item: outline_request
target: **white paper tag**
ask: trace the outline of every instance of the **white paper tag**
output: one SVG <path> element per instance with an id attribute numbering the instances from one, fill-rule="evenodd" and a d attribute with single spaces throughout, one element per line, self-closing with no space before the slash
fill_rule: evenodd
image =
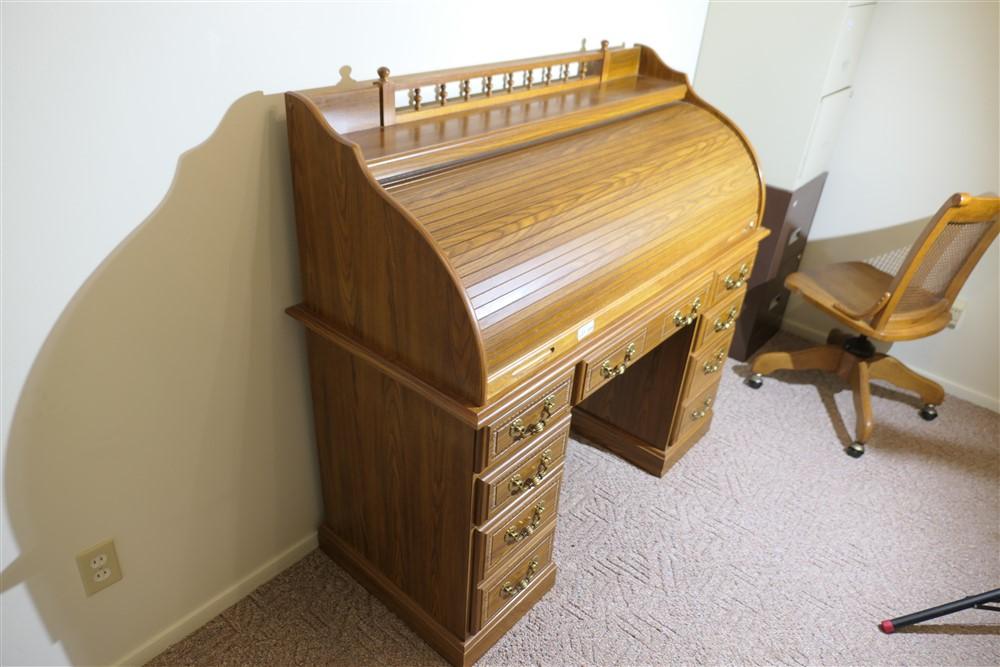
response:
<path id="1" fill-rule="evenodd" d="M 578 341 L 582 340 L 593 332 L 595 328 L 595 321 L 591 320 L 582 326 L 578 329 L 577 334 Z"/>

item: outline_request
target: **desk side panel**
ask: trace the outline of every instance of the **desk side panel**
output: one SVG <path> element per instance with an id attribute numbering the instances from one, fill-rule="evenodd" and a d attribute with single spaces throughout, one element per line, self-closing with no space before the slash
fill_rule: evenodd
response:
<path id="1" fill-rule="evenodd" d="M 408 600 L 388 600 L 391 607 L 419 608 L 430 625 L 447 629 L 457 644 L 465 640 L 468 624 L 471 563 L 472 485 L 475 430 L 462 423 L 418 393 L 314 333 L 307 333 L 317 440 L 325 508 L 324 531 L 336 536 L 336 547 L 391 584 L 390 590 L 401 592 Z M 375 589 L 377 595 L 385 595 L 385 590 Z M 331 553 L 338 560 L 343 554 Z"/>
<path id="2" fill-rule="evenodd" d="M 471 405 L 481 405 L 485 399 L 485 373 L 481 338 L 465 294 L 447 262 L 425 231 L 394 205 L 365 169 L 356 147 L 340 139 L 313 104 L 299 94 L 286 94 L 287 119 L 303 292 L 307 308 L 372 351 L 401 366 L 451 396 Z"/>

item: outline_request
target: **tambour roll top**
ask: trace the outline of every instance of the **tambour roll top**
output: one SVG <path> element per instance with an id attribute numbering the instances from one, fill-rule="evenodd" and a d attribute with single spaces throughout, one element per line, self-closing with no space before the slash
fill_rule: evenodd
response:
<path id="1" fill-rule="evenodd" d="M 668 281 L 739 242 L 758 225 L 763 206 L 763 186 L 753 152 L 737 128 L 692 93 L 684 76 L 665 67 L 650 49 L 639 45 L 395 78 L 385 70 L 378 81 L 288 94 L 287 106 L 304 285 L 305 311 L 469 406 L 488 404 L 527 372 L 533 373 L 587 343 L 588 336 L 662 293 Z"/>

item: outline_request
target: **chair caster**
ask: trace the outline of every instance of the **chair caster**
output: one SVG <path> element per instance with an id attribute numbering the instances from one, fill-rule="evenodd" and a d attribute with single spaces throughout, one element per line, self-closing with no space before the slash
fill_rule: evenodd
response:
<path id="1" fill-rule="evenodd" d="M 919 413 L 922 418 L 927 421 L 932 421 L 938 417 L 938 413 L 934 404 L 926 404 L 920 409 Z"/>
<path id="2" fill-rule="evenodd" d="M 844 450 L 847 455 L 853 458 L 860 458 L 865 452 L 865 447 L 864 443 L 855 442 L 850 445 Z"/>
<path id="3" fill-rule="evenodd" d="M 744 381 L 746 385 L 753 389 L 758 389 L 762 386 L 763 382 L 763 376 L 759 373 L 755 373 L 747 377 L 745 381 Z"/>

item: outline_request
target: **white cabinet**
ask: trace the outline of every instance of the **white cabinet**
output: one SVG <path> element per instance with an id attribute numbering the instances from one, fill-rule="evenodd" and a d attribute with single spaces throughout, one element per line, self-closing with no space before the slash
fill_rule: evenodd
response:
<path id="1" fill-rule="evenodd" d="M 711 2 L 693 87 L 703 98 L 722 109 L 743 129 L 758 153 L 766 183 L 791 193 L 827 169 L 850 98 L 850 87 L 863 50 L 864 34 L 878 6 L 873 2 L 782 2 Z"/>

